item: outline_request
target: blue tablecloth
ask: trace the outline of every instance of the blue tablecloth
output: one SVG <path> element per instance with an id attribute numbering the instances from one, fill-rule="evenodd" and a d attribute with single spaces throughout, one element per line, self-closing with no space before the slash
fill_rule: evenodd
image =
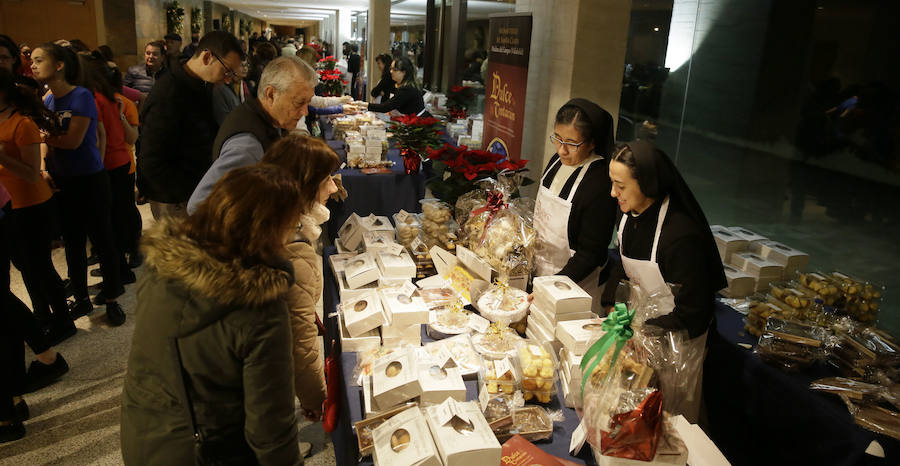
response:
<path id="1" fill-rule="evenodd" d="M 422 171 L 414 175 L 406 175 L 398 149 L 388 150 L 387 158 L 395 163 L 390 174 L 363 174 L 359 169 L 345 168 L 338 171 L 348 192 L 348 198 L 341 202 L 329 201 L 327 205 L 331 212 L 331 217 L 327 225 L 328 236 L 330 240 L 336 238 L 338 229 L 353 212 L 363 217 L 370 214 L 390 216 L 402 209 L 412 213 L 422 212 L 419 200 L 425 197 L 425 175 Z M 340 157 L 342 161 L 346 162 L 345 142 L 333 140 L 333 127 L 327 118 L 320 116 L 319 121 L 325 140 Z"/>
<path id="2" fill-rule="evenodd" d="M 356 437 L 352 430 L 352 425 L 363 418 L 362 407 L 362 387 L 353 385 L 352 374 L 356 364 L 356 352 L 341 353 L 336 317 L 325 319 L 326 333 L 325 337 L 327 352 L 331 341 L 335 341 L 335 348 L 340 357 L 343 375 L 341 385 L 343 396 L 338 425 L 332 436 L 337 465 L 373 464 L 371 457 L 364 458 L 362 462 L 358 462 L 358 445 Z M 561 389 L 557 386 L 558 395 L 548 408 L 555 410 L 562 409 L 565 420 L 554 424 L 553 437 L 548 441 L 535 442 L 537 446 L 550 454 L 568 459 L 579 464 L 595 464 L 588 447 L 583 448 L 578 458 L 569 456 L 568 449 L 571 436 L 579 421 L 574 409 L 564 408 Z M 340 299 L 338 289 L 327 258 L 336 252 L 333 247 L 328 247 L 323 251 L 325 280 L 323 302 L 326 315 L 334 311 Z M 477 399 L 477 381 L 466 381 L 467 399 L 472 400 Z M 423 326 L 422 342 L 434 341 L 425 334 Z"/>
<path id="3" fill-rule="evenodd" d="M 900 464 L 900 442 L 889 437 L 871 432 L 855 424 L 845 405 L 834 395 L 816 393 L 809 390 L 809 382 L 819 378 L 837 375 L 833 369 L 823 364 L 795 373 L 789 373 L 764 363 L 753 352 L 737 344 L 755 345 L 757 339 L 743 330 L 743 315 L 723 303 L 716 303 L 716 331 L 709 332 L 707 357 L 704 364 L 703 397 L 707 422 L 703 426 L 707 434 L 733 465 L 879 465 Z M 344 377 L 343 389 L 344 397 L 340 425 L 333 435 L 337 464 L 356 464 L 358 454 L 356 438 L 351 429 L 352 423 L 362 419 L 361 388 L 348 383 L 356 362 L 356 353 L 345 353 L 340 356 Z M 590 464 L 594 463 L 587 448 L 576 458 L 569 457 L 567 452 L 570 436 L 579 421 L 573 409 L 563 408 L 566 421 L 555 424 L 554 435 L 550 442 L 536 444 L 551 454 Z M 334 253 L 334 248 L 326 248 L 324 306 L 331 313 L 339 302 L 339 294 L 327 257 Z M 884 448 L 886 459 L 880 459 L 867 455 L 865 451 L 872 441 L 876 441 Z M 335 318 L 325 320 L 327 335 L 338 335 Z M 471 399 L 477 392 L 474 382 L 467 382 L 468 395 Z M 611 250 L 610 261 L 617 261 L 617 255 Z M 553 406 L 561 406 L 561 401 L 556 399 Z M 423 333 L 423 341 L 429 340 Z"/>
<path id="4" fill-rule="evenodd" d="M 809 383 L 818 378 L 838 375 L 829 366 L 819 365 L 798 373 L 789 373 L 764 363 L 751 350 L 740 347 L 738 343 L 755 345 L 757 339 L 743 330 L 743 316 L 729 306 L 719 303 L 716 310 L 717 332 L 710 332 L 707 357 L 704 368 L 704 401 L 709 422 L 707 433 L 733 465 L 831 465 L 900 464 L 900 442 L 864 429 L 855 424 L 846 407 L 837 396 L 809 391 Z M 866 455 L 865 450 L 874 439 L 884 447 L 887 461 Z"/>

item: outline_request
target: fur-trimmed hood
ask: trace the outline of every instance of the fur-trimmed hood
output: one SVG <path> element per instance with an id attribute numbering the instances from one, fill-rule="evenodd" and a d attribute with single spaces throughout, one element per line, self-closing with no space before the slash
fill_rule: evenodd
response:
<path id="1" fill-rule="evenodd" d="M 195 314 L 181 316 L 178 334 L 190 333 L 214 322 L 238 307 L 258 307 L 284 296 L 293 282 L 293 268 L 288 260 L 277 267 L 259 264 L 248 267 L 238 259 L 224 262 L 212 256 L 195 242 L 175 231 L 178 220 L 163 219 L 143 234 L 141 247 L 145 256 L 145 261 L 159 279 L 174 282 L 173 285 L 184 290 L 194 302 Z"/>

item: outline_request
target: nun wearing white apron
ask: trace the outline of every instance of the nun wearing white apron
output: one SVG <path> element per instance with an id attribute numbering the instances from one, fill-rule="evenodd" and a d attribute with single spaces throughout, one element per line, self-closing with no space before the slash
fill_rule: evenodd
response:
<path id="1" fill-rule="evenodd" d="M 678 388 L 666 387 L 667 374 L 660 374 L 664 396 L 664 408 L 672 414 L 682 414 L 692 422 L 696 422 L 699 413 L 702 383 L 702 369 L 707 333 L 713 320 L 716 292 L 727 285 L 720 257 L 704 213 L 691 191 L 667 155 L 647 142 L 636 141 L 624 145 L 613 156 L 609 166 L 609 175 L 612 182 L 611 196 L 616 199 L 623 214 L 617 233 L 623 273 L 647 295 L 660 294 L 663 315 L 645 321 L 644 326 L 655 326 L 667 330 L 684 330 L 688 336 L 688 351 L 699 356 L 688 363 L 688 370 L 679 374 L 680 381 L 669 377 Z M 678 285 L 674 295 L 669 284 Z M 612 277 L 620 275 L 614 271 Z"/>
<path id="2" fill-rule="evenodd" d="M 606 265 L 609 245 L 617 215 L 616 202 L 608 196 L 611 186 L 608 174 L 608 160 L 614 147 L 613 122 L 611 115 L 596 104 L 585 99 L 572 99 L 560 108 L 556 116 L 554 131 L 550 139 L 556 150 L 544 171 L 535 204 L 534 225 L 537 238 L 535 257 L 535 276 L 558 275 L 568 276 L 594 297 L 593 308 L 595 313 L 602 314 L 601 298 L 603 286 L 608 276 Z"/>

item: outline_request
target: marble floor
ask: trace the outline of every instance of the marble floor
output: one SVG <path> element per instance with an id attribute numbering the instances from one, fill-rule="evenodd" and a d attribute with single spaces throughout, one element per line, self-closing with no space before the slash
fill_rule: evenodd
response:
<path id="1" fill-rule="evenodd" d="M 31 410 L 31 419 L 26 422 L 27 436 L 21 440 L 0 445 L 0 465 L 122 465 L 119 438 L 119 414 L 121 393 L 134 325 L 135 285 L 129 285 L 124 296 L 119 301 L 129 318 L 121 328 L 108 326 L 103 308 L 99 308 L 90 315 L 77 320 L 78 334 L 56 347 L 70 365 L 70 371 L 57 383 L 37 392 L 24 396 Z M 303 420 L 299 425 L 301 440 L 312 443 L 312 453 L 306 460 L 306 465 L 331 465 L 335 463 L 330 437 L 322 428 L 322 424 Z M 30 307 L 30 302 L 18 271 L 11 268 L 11 289 Z M 65 260 L 62 249 L 57 249 L 52 257 L 57 268 L 65 277 Z M 140 206 L 145 228 L 153 222 L 148 205 Z M 89 285 L 98 282 L 99 278 L 90 277 Z M 28 350 L 27 361 L 33 360 L 33 355 Z"/>

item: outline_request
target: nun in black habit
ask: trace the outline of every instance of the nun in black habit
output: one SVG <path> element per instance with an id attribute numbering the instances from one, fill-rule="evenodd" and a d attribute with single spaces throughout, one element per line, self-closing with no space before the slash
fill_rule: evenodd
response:
<path id="1" fill-rule="evenodd" d="M 663 386 L 666 410 L 684 416 L 695 423 L 699 412 L 703 357 L 707 332 L 713 320 L 716 292 L 727 285 L 721 260 L 707 220 L 698 202 L 670 159 L 665 153 L 648 143 L 636 140 L 623 145 L 615 154 L 609 164 L 609 174 L 612 184 L 611 196 L 616 199 L 623 214 L 617 231 L 622 268 L 612 273 L 615 278 L 624 275 L 646 295 L 658 297 L 659 316 L 648 320 L 643 324 L 671 331 L 685 331 L 689 353 L 698 355 L 690 364 L 693 386 L 686 390 L 668 390 Z"/>

